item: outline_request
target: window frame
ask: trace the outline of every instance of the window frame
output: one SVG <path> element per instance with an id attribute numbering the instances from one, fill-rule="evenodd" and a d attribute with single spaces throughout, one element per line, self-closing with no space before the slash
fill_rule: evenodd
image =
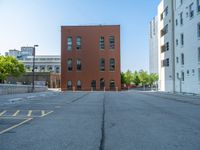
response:
<path id="1" fill-rule="evenodd" d="M 73 40 L 72 36 L 68 36 L 67 39 L 67 51 L 72 51 L 73 47 Z M 69 40 L 70 39 L 72 40 Z"/>

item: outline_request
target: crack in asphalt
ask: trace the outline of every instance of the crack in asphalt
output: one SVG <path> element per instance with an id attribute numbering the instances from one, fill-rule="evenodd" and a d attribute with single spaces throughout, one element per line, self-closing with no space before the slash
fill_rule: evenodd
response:
<path id="1" fill-rule="evenodd" d="M 99 150 L 104 150 L 105 142 L 105 98 L 106 100 L 105 95 L 104 93 L 103 101 L 103 105 L 101 106 L 103 106 L 102 115 L 101 130 L 101 137 Z"/>

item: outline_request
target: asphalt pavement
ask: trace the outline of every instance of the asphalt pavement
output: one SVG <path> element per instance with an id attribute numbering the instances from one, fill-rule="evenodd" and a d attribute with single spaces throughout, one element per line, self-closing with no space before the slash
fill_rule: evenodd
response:
<path id="1" fill-rule="evenodd" d="M 49 92 L 4 96 L 0 96 L 0 150 L 200 150 L 200 99 L 193 96 L 183 96 L 150 92 L 131 91 L 119 92 L 56 92 L 53 91 Z"/>

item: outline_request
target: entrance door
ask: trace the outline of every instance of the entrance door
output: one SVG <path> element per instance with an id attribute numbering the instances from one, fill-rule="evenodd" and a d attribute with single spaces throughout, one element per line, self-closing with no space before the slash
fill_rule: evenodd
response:
<path id="1" fill-rule="evenodd" d="M 104 90 L 105 84 L 104 78 L 101 78 L 100 81 L 100 90 Z"/>
<path id="2" fill-rule="evenodd" d="M 92 80 L 91 85 L 92 90 L 96 90 L 96 81 L 94 80 Z"/>

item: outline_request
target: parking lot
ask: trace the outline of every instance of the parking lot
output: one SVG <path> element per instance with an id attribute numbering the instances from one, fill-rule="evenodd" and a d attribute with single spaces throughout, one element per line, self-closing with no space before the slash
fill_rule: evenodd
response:
<path id="1" fill-rule="evenodd" d="M 77 150 L 123 150 L 131 150 L 135 149 L 148 150 L 153 150 L 157 149 L 162 150 L 186 150 L 190 149 L 195 150 L 200 150 L 200 105 L 198 97 L 192 96 L 185 96 L 152 92 L 128 91 L 122 92 L 55 92 L 31 94 L 25 94 L 9 96 L 0 96 L 0 140 L 1 150 L 14 150 L 18 149 L 23 150 L 33 150 L 37 149 L 48 150 L 62 149 Z"/>

